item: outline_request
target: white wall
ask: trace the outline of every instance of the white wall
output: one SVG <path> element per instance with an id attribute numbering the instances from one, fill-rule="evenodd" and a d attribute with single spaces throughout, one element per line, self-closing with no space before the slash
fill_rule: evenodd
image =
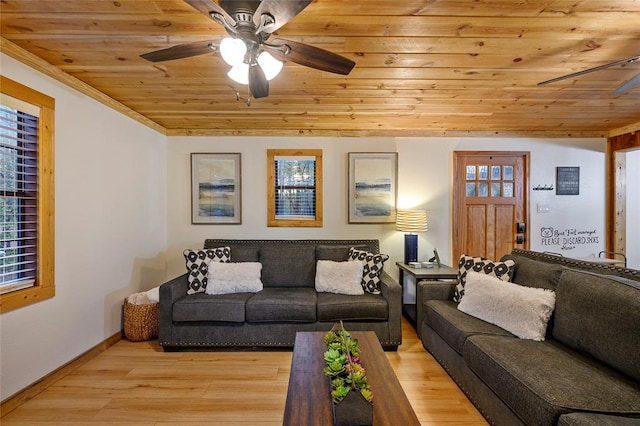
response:
<path id="1" fill-rule="evenodd" d="M 627 186 L 626 207 L 627 211 L 626 224 L 626 245 L 627 267 L 640 270 L 640 222 L 638 218 L 640 211 L 640 186 L 637 184 L 640 183 L 640 150 L 636 150 L 617 155 L 626 155 L 627 179 L 626 177 Z"/>
<path id="2" fill-rule="evenodd" d="M 165 276 L 166 220 L 166 137 L 35 71 L 5 55 L 1 55 L 1 74 L 55 98 L 55 266 L 56 294 L 54 298 L 0 315 L 1 400 L 5 399 L 56 369 L 122 329 L 121 308 L 124 298 L 131 293 L 159 285 Z"/>
<path id="3" fill-rule="evenodd" d="M 543 226 L 558 229 L 596 230 L 598 244 L 581 245 L 563 253 L 567 256 L 586 256 L 603 249 L 605 212 L 604 207 L 604 155 L 606 139 L 573 139 L 391 138 L 256 138 L 170 137 L 168 144 L 168 175 L 170 179 L 168 190 L 168 277 L 176 276 L 184 272 L 182 253 L 183 248 L 200 248 L 205 238 L 378 238 L 381 242 L 381 250 L 390 255 L 389 272 L 397 277 L 395 262 L 403 258 L 403 235 L 395 230 L 393 224 L 369 225 L 347 223 L 347 152 L 397 151 L 399 155 L 399 188 L 398 207 L 403 208 L 426 208 L 429 216 L 429 231 L 419 236 L 419 259 L 427 260 L 435 246 L 439 251 L 442 261 L 450 265 L 455 263 L 452 257 L 452 151 L 457 150 L 496 150 L 527 151 L 531 153 L 530 185 L 555 184 L 555 166 L 581 166 L 580 196 L 557 196 L 554 191 L 530 191 L 531 219 L 531 249 L 561 252 L 560 247 L 542 245 L 540 231 Z M 321 228 L 267 228 L 266 221 L 266 149 L 288 147 L 323 148 L 325 225 Z M 191 225 L 190 220 L 190 152 L 242 152 L 242 185 L 243 223 L 239 225 Z M 549 205 L 549 213 L 536 213 L 537 204 Z"/>
<path id="4" fill-rule="evenodd" d="M 580 257 L 595 254 L 604 249 L 605 217 L 605 161 L 606 139 L 601 139 L 463 138 L 407 138 L 398 140 L 398 149 L 400 161 L 400 207 L 419 206 L 428 210 L 429 220 L 429 231 L 423 235 L 426 243 L 421 245 L 420 252 L 429 255 L 433 247 L 437 247 L 442 260 L 450 265 L 456 262 L 451 258 L 452 246 L 452 151 L 473 151 L 530 151 L 529 190 L 530 221 L 527 225 L 530 231 L 530 249 L 538 251 L 550 251 L 573 257 Z M 557 166 L 580 166 L 580 194 L 576 196 L 555 195 L 555 176 Z M 552 228 L 562 233 L 595 231 L 589 244 L 563 244 L 562 235 L 557 245 L 541 238 L 542 228 Z M 554 191 L 540 191 L 531 189 L 537 186 L 554 186 Z M 549 207 L 549 213 L 538 213 L 537 205 Z"/>
<path id="5" fill-rule="evenodd" d="M 243 238 L 250 239 L 309 238 L 380 238 L 383 251 L 390 253 L 397 249 L 396 244 L 388 244 L 386 240 L 400 241 L 393 224 L 366 224 L 348 225 L 347 220 L 347 153 L 351 151 L 397 151 L 393 138 L 307 138 L 242 137 L 226 138 L 192 137 L 170 137 L 168 144 L 168 165 L 167 172 L 170 177 L 168 188 L 168 278 L 182 274 L 185 270 L 182 252 L 185 248 L 201 248 L 205 238 Z M 266 226 L 267 216 L 267 181 L 266 149 L 271 148 L 294 148 L 319 148 L 323 150 L 323 179 L 324 203 L 322 228 L 270 228 Z M 225 152 L 240 152 L 242 156 L 242 225 L 192 225 L 190 209 L 190 154 L 194 152 L 220 153 Z"/>

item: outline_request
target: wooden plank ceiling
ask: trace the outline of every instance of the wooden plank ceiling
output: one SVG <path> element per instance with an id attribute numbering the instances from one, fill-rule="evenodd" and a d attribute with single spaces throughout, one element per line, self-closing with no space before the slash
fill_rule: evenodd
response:
<path id="1" fill-rule="evenodd" d="M 239 86 L 226 76 L 228 68 L 217 53 L 153 64 L 140 58 L 140 54 L 182 43 L 207 40 L 217 42 L 227 34 L 222 27 L 181 0 L 1 0 L 2 51 L 29 63 L 37 57 L 92 87 L 154 123 L 155 127 L 170 135 L 307 135 L 354 136 L 513 135 L 577 137 L 607 137 L 613 129 L 634 129 L 640 121 L 640 86 L 614 97 L 610 92 L 640 72 L 640 62 L 608 69 L 540 87 L 537 82 L 640 54 L 640 0 L 365 0 L 316 0 L 277 32 L 278 37 L 310 44 L 346 56 L 357 64 L 347 77 L 320 71 L 289 62 L 271 85 L 270 96 L 246 104 L 241 98 L 247 97 L 247 86 Z"/>

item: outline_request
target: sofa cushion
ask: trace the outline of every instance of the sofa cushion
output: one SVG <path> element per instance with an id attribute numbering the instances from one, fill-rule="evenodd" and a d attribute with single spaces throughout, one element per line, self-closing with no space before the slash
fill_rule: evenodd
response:
<path id="1" fill-rule="evenodd" d="M 561 415 L 558 422 L 558 426 L 640 426 L 640 418 L 633 418 L 611 415 L 588 413 L 572 413 Z"/>
<path id="2" fill-rule="evenodd" d="M 555 425 L 560 415 L 573 411 L 585 411 L 605 413 L 623 413 L 640 414 L 640 386 L 627 377 L 591 358 L 583 355 L 553 340 L 541 342 L 497 336 L 476 335 L 468 338 L 464 346 L 463 357 L 470 369 L 527 424 L 536 425 Z"/>
<path id="3" fill-rule="evenodd" d="M 207 284 L 207 280 L 208 266 L 211 261 L 220 262 L 230 262 L 230 247 L 219 247 L 200 250 L 187 249 L 182 252 L 185 258 L 188 275 L 188 287 L 187 294 L 192 294 L 204 292 Z"/>
<path id="4" fill-rule="evenodd" d="M 512 282 L 526 286 L 551 290 L 555 291 L 560 279 L 561 274 L 566 268 L 561 265 L 548 263 L 532 260 L 522 256 L 517 256 L 513 259 L 515 263 Z"/>
<path id="5" fill-rule="evenodd" d="M 497 278 L 471 271 L 467 275 L 465 290 L 465 296 L 459 304 L 458 309 L 466 313 L 500 327 L 521 338 L 544 341 L 548 322 L 553 312 L 555 304 L 555 293 L 551 290 L 527 287 L 512 283 L 506 283 Z"/>
<path id="6" fill-rule="evenodd" d="M 470 336 L 478 334 L 483 334 L 507 336 L 515 338 L 512 334 L 497 326 L 471 316 L 457 309 L 457 303 L 451 301 L 439 300 L 429 300 L 424 305 L 424 324 L 429 326 L 446 342 L 458 353 L 462 356 L 464 342 Z"/>
<path id="7" fill-rule="evenodd" d="M 328 260 L 318 260 L 316 268 L 315 285 L 316 292 L 324 292 L 348 295 L 363 295 L 364 291 L 361 284 L 363 269 L 362 263 L 358 261 L 347 261 L 339 262 Z"/>
<path id="8" fill-rule="evenodd" d="M 624 283 L 625 279 L 572 270 L 568 270 L 563 273 L 556 291 L 556 306 L 555 321 L 552 331 L 554 338 L 575 349 L 586 352 L 592 356 L 640 381 L 640 333 L 637 328 L 640 323 L 640 290 L 632 285 L 638 283 Z"/>
<path id="9" fill-rule="evenodd" d="M 202 293 L 186 296 L 178 300 L 173 304 L 172 319 L 177 322 L 200 321 L 245 322 L 245 307 L 246 301 L 254 294 L 250 293 L 237 293 L 221 295 L 209 295 Z"/>
<path id="10" fill-rule="evenodd" d="M 510 281 L 513 274 L 513 270 L 515 263 L 511 259 L 503 262 L 497 262 L 479 257 L 468 256 L 463 254 L 460 258 L 458 264 L 458 275 L 457 279 L 458 283 L 456 287 L 453 300 L 459 303 L 464 295 L 464 287 L 466 282 L 467 272 L 472 271 L 486 274 L 500 279 L 504 281 Z"/>
<path id="11" fill-rule="evenodd" d="M 259 262 L 259 248 L 256 246 L 243 246 L 239 245 L 237 246 L 231 246 L 231 261 L 236 262 Z"/>
<path id="12" fill-rule="evenodd" d="M 318 245 L 316 248 L 316 260 L 322 260 L 345 261 L 349 259 L 349 251 L 351 247 L 355 248 L 359 250 L 369 251 L 369 247 L 366 245 Z"/>
<path id="13" fill-rule="evenodd" d="M 389 256 L 385 254 L 378 254 L 363 250 L 359 250 L 353 247 L 350 247 L 348 256 L 349 260 L 357 260 L 361 261 L 364 267 L 363 269 L 362 284 L 364 291 L 373 294 L 380 294 L 380 276 L 383 271 L 384 262 L 388 260 Z"/>
<path id="14" fill-rule="evenodd" d="M 214 295 L 218 294 L 241 293 L 254 293 L 263 289 L 263 285 L 260 279 L 262 266 L 260 262 L 243 262 L 233 263 L 211 262 L 209 266 L 207 286 L 204 293 Z"/>
<path id="15" fill-rule="evenodd" d="M 359 296 L 347 295 L 342 295 L 330 293 L 317 293 L 317 315 L 318 321 L 358 320 L 363 320 L 384 321 L 388 320 L 388 304 L 385 298 L 381 295 L 375 295 L 368 293 Z"/>
<path id="16" fill-rule="evenodd" d="M 311 245 L 275 245 L 265 246 L 260 249 L 260 261 L 263 265 L 262 274 L 262 280 L 265 287 L 307 287 L 313 289 L 315 285 L 315 246 Z"/>
<path id="17" fill-rule="evenodd" d="M 308 323 L 316 321 L 316 291 L 312 288 L 266 288 L 251 297 L 246 304 L 246 320 L 251 323 L 274 322 L 285 322 Z"/>

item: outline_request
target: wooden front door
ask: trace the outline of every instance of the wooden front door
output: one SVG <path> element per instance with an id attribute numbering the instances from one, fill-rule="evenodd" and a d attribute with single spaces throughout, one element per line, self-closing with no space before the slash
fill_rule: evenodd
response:
<path id="1" fill-rule="evenodd" d="M 498 260 L 504 255 L 510 253 L 513 248 L 529 248 L 527 181 L 529 160 L 529 152 L 471 152 L 455 151 L 454 156 L 454 260 L 464 254 Z"/>

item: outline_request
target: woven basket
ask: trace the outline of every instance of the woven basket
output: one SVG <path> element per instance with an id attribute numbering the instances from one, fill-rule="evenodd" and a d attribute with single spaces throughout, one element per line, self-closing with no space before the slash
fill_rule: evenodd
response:
<path id="1" fill-rule="evenodd" d="M 125 298 L 124 305 L 124 332 L 127 339 L 133 341 L 143 341 L 150 340 L 158 336 L 159 313 L 159 303 L 146 304 L 138 305 L 129 303 Z"/>

